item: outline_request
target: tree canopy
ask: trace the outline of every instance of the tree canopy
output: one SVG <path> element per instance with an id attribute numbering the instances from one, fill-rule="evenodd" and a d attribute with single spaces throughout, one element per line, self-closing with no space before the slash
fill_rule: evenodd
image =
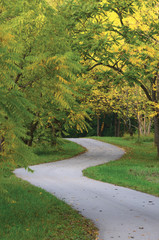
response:
<path id="1" fill-rule="evenodd" d="M 79 61 L 79 55 L 74 53 L 70 43 L 71 39 L 67 31 L 64 19 L 50 6 L 44 1 L 32 1 L 20 0 L 18 1 L 1 1 L 0 5 L 1 9 L 0 20 L 2 24 L 0 29 L 1 59 L 0 63 L 1 67 L 0 73 L 1 79 L 0 83 L 1 99 L 0 125 L 1 125 L 0 139 L 1 157 L 5 157 L 9 158 L 27 162 L 27 157 L 30 157 L 31 151 L 28 146 L 32 145 L 36 132 L 36 141 L 46 141 L 52 144 L 56 144 L 56 139 L 66 132 L 69 127 L 75 127 L 79 130 L 86 129 L 86 124 L 85 120 L 88 116 L 86 107 L 79 102 L 82 93 L 77 91 L 81 87 L 82 83 L 79 84 L 79 76 L 81 72 L 81 67 Z"/>
<path id="2" fill-rule="evenodd" d="M 0 154 L 2 159 L 10 158 L 14 161 L 25 161 L 27 166 L 27 158 L 33 154 L 31 146 L 38 142 L 56 144 L 58 137 L 66 136 L 70 129 L 75 129 L 80 132 L 88 130 L 90 119 L 98 118 L 103 114 L 113 113 L 127 123 L 133 117 L 138 123 L 138 129 L 142 134 L 143 121 L 147 121 L 148 127 L 154 117 L 155 139 L 159 151 L 159 79 L 159 38 L 158 31 L 159 27 L 158 16 L 159 7 L 157 1 L 125 0 L 119 1 L 113 0 L 87 0 L 48 1 L 40 0 L 20 0 L 6 1 L 0 0 L 0 43 L 1 47 L 0 54 L 0 107 Z"/>
<path id="3" fill-rule="evenodd" d="M 80 54 L 82 58 L 82 63 L 87 71 L 91 71 L 102 66 L 103 72 L 103 80 L 115 83 L 119 85 L 123 85 L 125 81 L 132 87 L 138 85 L 143 91 L 147 99 L 148 104 L 152 106 L 152 111 L 150 116 L 154 117 L 155 135 L 155 141 L 158 147 L 158 153 L 159 151 L 159 134 L 158 111 L 158 89 L 159 67 L 158 43 L 159 39 L 158 30 L 159 29 L 158 14 L 159 9 L 157 1 L 149 1 L 133 0 L 127 1 L 123 0 L 119 2 L 115 0 L 113 1 L 106 0 L 100 1 L 90 0 L 86 2 L 82 0 L 75 1 L 68 1 L 60 9 L 61 13 L 65 18 L 70 20 L 67 27 L 72 37 L 72 48 L 77 50 Z"/>

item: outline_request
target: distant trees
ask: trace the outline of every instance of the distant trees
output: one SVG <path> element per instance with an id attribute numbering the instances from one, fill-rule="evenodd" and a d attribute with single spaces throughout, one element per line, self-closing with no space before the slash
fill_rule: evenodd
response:
<path id="1" fill-rule="evenodd" d="M 83 0 L 79 0 L 75 1 L 68 1 L 61 11 L 65 19 L 70 18 L 67 27 L 72 37 L 72 47 L 78 50 L 82 58 L 87 71 L 90 71 L 100 66 L 105 69 L 103 72 L 103 79 L 108 80 L 120 85 L 123 81 L 127 81 L 130 86 L 138 85 L 143 91 L 147 99 L 147 103 L 153 107 L 150 117 L 154 116 L 155 136 L 155 142 L 159 153 L 159 136 L 158 95 L 158 86 L 159 66 L 158 62 L 159 57 L 159 53 L 158 49 L 159 45 L 159 39 L 158 30 L 159 26 L 158 17 L 159 6 L 157 1 L 126 0 L 118 1 L 102 0 L 104 1 L 89 0 L 86 2 Z"/>

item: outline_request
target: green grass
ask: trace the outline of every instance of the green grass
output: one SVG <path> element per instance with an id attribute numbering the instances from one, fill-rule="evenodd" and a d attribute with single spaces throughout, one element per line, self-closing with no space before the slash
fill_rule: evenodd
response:
<path id="1" fill-rule="evenodd" d="M 32 185 L 27 182 L 17 178 L 13 173 L 6 177 L 1 170 L 0 193 L 0 239 L 3 240 L 92 240 L 96 238 L 97 230 L 92 222 L 84 218 L 80 214 L 65 203 L 49 193 Z M 35 151 L 39 156 L 34 160 L 30 160 L 30 165 L 45 162 L 56 161 L 59 159 L 67 158 L 78 154 L 85 150 L 76 144 L 71 142 L 65 142 L 58 152 L 57 149 L 44 148 L 41 150 L 36 148 Z"/>
<path id="2" fill-rule="evenodd" d="M 82 153 L 87 150 L 81 146 L 77 144 L 66 140 L 62 140 L 61 145 L 57 147 L 54 147 L 42 146 L 35 147 L 34 152 L 36 153 L 37 157 L 33 159 L 30 159 L 29 165 L 52 162 L 58 161 L 63 159 L 67 159 Z"/>
<path id="3" fill-rule="evenodd" d="M 116 185 L 127 187 L 133 189 L 154 195 L 159 196 L 159 160 L 157 157 L 157 153 L 153 143 L 149 138 L 139 143 L 137 143 L 135 138 L 131 138 L 125 137 L 126 138 L 104 137 L 95 137 L 94 139 L 100 140 L 109 143 L 119 146 L 125 149 L 126 153 L 121 159 L 114 161 L 110 162 L 106 164 L 88 168 L 88 169 L 84 170 L 84 175 L 91 178 L 105 182 L 112 183 Z"/>

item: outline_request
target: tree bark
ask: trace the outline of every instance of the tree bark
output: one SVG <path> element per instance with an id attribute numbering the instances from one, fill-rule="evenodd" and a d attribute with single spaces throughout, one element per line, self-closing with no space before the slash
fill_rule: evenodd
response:
<path id="1" fill-rule="evenodd" d="M 56 130 L 53 125 L 52 127 L 51 125 L 51 146 L 54 146 L 56 143 Z"/>
<path id="2" fill-rule="evenodd" d="M 98 114 L 97 117 L 97 136 L 100 136 L 100 118 Z"/>
<path id="3" fill-rule="evenodd" d="M 115 137 L 119 137 L 120 135 L 120 119 L 119 119 L 117 114 L 115 114 Z"/>
<path id="4" fill-rule="evenodd" d="M 2 136 L 0 139 L 0 152 L 4 151 L 3 150 L 4 137 Z"/>
<path id="5" fill-rule="evenodd" d="M 158 157 L 159 155 L 159 113 L 158 115 L 154 117 L 154 123 L 155 135 L 155 139 L 154 139 L 157 149 Z"/>
<path id="6" fill-rule="evenodd" d="M 105 125 L 104 120 L 101 125 L 100 131 L 99 135 L 102 136 L 102 135 L 104 128 Z"/>
<path id="7" fill-rule="evenodd" d="M 150 119 L 148 124 L 147 131 L 147 135 L 150 135 L 151 127 L 152 121 Z"/>
<path id="8" fill-rule="evenodd" d="M 37 120 L 34 124 L 32 121 L 29 134 L 30 138 L 27 142 L 28 147 L 29 146 L 32 146 L 33 140 L 34 138 L 34 134 L 38 124 L 38 122 Z"/>
<path id="9" fill-rule="evenodd" d="M 118 118 L 118 126 L 117 133 L 117 137 L 120 137 L 120 118 Z"/>
<path id="10" fill-rule="evenodd" d="M 100 126 L 99 137 L 100 135 L 101 137 L 104 130 L 105 124 L 104 120 L 105 122 L 106 114 L 104 114 L 102 121 L 101 128 Z"/>
<path id="11" fill-rule="evenodd" d="M 159 156 L 159 112 L 154 118 L 154 132 L 155 130 L 154 137 L 154 141 L 157 148 L 158 158 Z M 153 102 L 158 103 L 159 101 L 159 72 L 158 70 L 154 79 L 154 82 L 152 83 L 156 84 L 156 90 L 152 90 L 152 98 Z M 158 67 L 159 69 L 159 65 L 158 63 Z M 159 109 L 156 110 L 158 111 L 159 111 Z M 155 110 L 157 109 L 153 109 Z"/>

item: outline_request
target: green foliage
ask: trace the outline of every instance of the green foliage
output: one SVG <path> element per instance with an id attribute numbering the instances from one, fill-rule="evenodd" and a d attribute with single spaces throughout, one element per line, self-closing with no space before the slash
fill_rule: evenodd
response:
<path id="1" fill-rule="evenodd" d="M 112 82 L 120 86 L 126 81 L 133 89 L 135 85 L 139 86 L 142 90 L 146 97 L 145 103 L 152 107 L 149 113 L 149 118 L 156 117 L 154 124 L 155 134 L 155 142 L 157 146 L 159 156 L 159 128 L 158 130 L 159 112 L 158 82 L 159 76 L 159 68 L 158 61 L 159 57 L 158 53 L 159 48 L 158 21 L 158 6 L 157 2 L 150 1 L 132 0 L 128 1 L 124 0 L 120 1 L 112 1 L 106 0 L 100 1 L 92 0 L 88 1 L 78 0 L 79 1 L 68 0 L 61 8 L 61 13 L 65 18 L 70 20 L 66 26 L 72 37 L 72 48 L 77 50 L 79 52 L 82 59 L 82 63 L 86 69 L 85 73 L 96 69 L 97 73 L 103 71 L 103 80 L 106 82 Z M 139 120 L 138 125 L 141 125 Z"/>
<path id="2" fill-rule="evenodd" d="M 2 52 L 1 50 L 2 57 L 0 63 L 1 67 L 0 75 L 1 79 L 0 84 L 0 109 L 1 107 L 0 116 L 0 158 L 1 162 L 8 161 L 14 162 L 14 160 L 21 161 L 25 161 L 27 165 L 27 156 L 31 157 L 32 154 L 25 145 L 22 140 L 26 135 L 26 130 L 24 126 L 25 122 L 29 122 L 32 118 L 31 114 L 28 110 L 33 108 L 29 101 L 25 97 L 23 93 L 19 92 L 13 81 L 11 79 L 10 74 L 14 72 L 16 69 L 10 59 L 13 55 L 13 60 L 15 56 L 13 54 L 9 55 L 6 41 L 10 41 L 9 35 L 5 35 L 1 34 L 1 46 Z M 3 166 L 3 162 L 1 166 Z"/>
<path id="3" fill-rule="evenodd" d="M 70 129 L 75 129 L 79 132 L 87 132 L 89 125 L 86 120 L 91 120 L 90 116 L 98 115 L 117 110 L 112 109 L 112 102 L 108 100 L 107 93 L 114 85 L 126 81 L 134 88 L 135 83 L 140 85 L 155 109 L 157 109 L 156 78 L 156 66 L 158 47 L 157 41 L 158 37 L 156 29 L 158 25 L 156 18 L 157 13 L 151 2 L 131 1 L 104 1 L 88 0 L 68 1 L 59 3 L 53 8 L 43 0 L 16 0 L 12 1 L 0 1 L 1 12 L 0 17 L 1 24 L 0 33 L 1 56 L 0 65 L 0 90 L 5 92 L 1 94 L 1 107 L 0 118 L 1 123 L 0 152 L 3 157 L 17 153 L 12 159 L 18 156 L 18 151 L 26 147 L 40 142 L 55 145 L 58 137 L 65 136 Z M 153 14 L 150 19 L 143 13 L 142 9 Z M 95 73 L 91 75 L 87 72 L 92 72 L 96 69 Z M 136 19 L 140 21 L 136 28 Z M 93 97 L 92 107 L 89 102 Z M 148 19 L 148 26 L 145 24 Z M 5 100 L 2 98 L 5 93 Z M 149 94 L 153 91 L 154 95 Z"/>
<path id="4" fill-rule="evenodd" d="M 0 103 L 1 108 L 0 117 L 1 130 L 0 135 L 0 152 L 3 161 L 9 158 L 16 162 L 26 160 L 30 158 L 31 150 L 27 147 L 38 142 L 56 144 L 56 138 L 67 134 L 69 127 L 78 128 L 78 130 L 87 129 L 87 125 L 84 119 L 88 118 L 87 108 L 81 104 L 79 100 L 82 94 L 77 92 L 83 79 L 79 78 L 82 69 L 79 63 L 79 54 L 71 49 L 71 38 L 66 29 L 66 22 L 58 12 L 42 0 L 17 0 L 15 1 L 0 1 L 0 7 L 1 11 L 0 20 L 2 24 L 0 30 L 0 40 L 1 48 L 0 53 L 1 57 L 0 64 L 1 68 L 0 73 L 0 92 L 1 90 Z"/>

